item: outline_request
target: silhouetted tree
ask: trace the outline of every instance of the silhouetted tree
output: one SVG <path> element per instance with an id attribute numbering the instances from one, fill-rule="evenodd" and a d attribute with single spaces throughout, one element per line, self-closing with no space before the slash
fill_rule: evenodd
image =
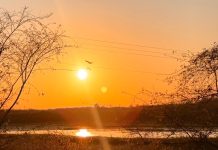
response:
<path id="1" fill-rule="evenodd" d="M 206 143 L 210 142 L 208 138 L 215 130 L 214 124 L 217 116 L 215 111 L 210 109 L 211 103 L 217 100 L 218 92 L 218 79 L 217 75 L 218 67 L 218 45 L 215 43 L 211 48 L 205 49 L 201 52 L 195 55 L 191 55 L 185 63 L 180 68 L 180 70 L 170 77 L 168 81 L 175 85 L 175 90 L 171 93 L 158 93 L 157 95 L 161 96 L 169 100 L 172 104 L 165 107 L 165 119 L 172 131 L 172 135 L 176 133 L 175 131 L 183 131 L 189 137 L 193 140 L 201 141 L 199 143 Z M 217 149 L 217 145 L 212 145 L 215 146 Z M 195 116 L 192 115 L 195 114 Z"/>
<path id="2" fill-rule="evenodd" d="M 19 12 L 11 12 L 4 10 L 0 10 L 0 109 L 4 109 L 6 110 L 4 114 L 0 120 L 0 127 L 5 120 L 11 109 L 15 106 L 24 90 L 25 86 L 31 75 L 37 68 L 40 64 L 46 61 L 50 61 L 54 55 L 60 54 L 61 50 L 65 47 L 63 43 L 63 33 L 59 26 L 55 28 L 50 24 L 43 23 L 43 19 L 47 18 L 50 16 L 37 17 L 28 12 L 27 8 L 25 8 Z"/>
<path id="3" fill-rule="evenodd" d="M 212 48 L 206 49 L 205 49 L 201 52 L 195 55 L 191 55 L 187 62 L 185 62 L 185 64 L 181 66 L 180 71 L 179 71 L 175 74 L 169 78 L 169 82 L 176 83 L 176 95 L 174 94 L 175 98 L 178 98 L 178 100 L 182 100 L 186 102 L 188 101 L 193 102 L 204 100 L 209 98 L 213 98 L 218 96 L 218 78 L 217 74 L 218 68 L 218 45 L 214 44 Z"/>

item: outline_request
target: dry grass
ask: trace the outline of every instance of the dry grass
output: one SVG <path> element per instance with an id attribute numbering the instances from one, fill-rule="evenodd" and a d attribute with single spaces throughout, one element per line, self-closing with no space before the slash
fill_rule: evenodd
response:
<path id="1" fill-rule="evenodd" d="M 111 150 L 198 150 L 202 149 L 209 150 L 215 150 L 215 148 L 209 145 L 205 145 L 201 143 L 197 143 L 191 142 L 186 139 L 157 140 L 159 139 L 125 139 L 109 138 L 103 139 L 105 138 L 80 138 L 58 135 L 36 135 L 24 134 L 22 135 L 1 135 L 0 142 L 0 149 L 11 150 L 105 150 L 102 145 L 104 140 L 108 141 Z"/>

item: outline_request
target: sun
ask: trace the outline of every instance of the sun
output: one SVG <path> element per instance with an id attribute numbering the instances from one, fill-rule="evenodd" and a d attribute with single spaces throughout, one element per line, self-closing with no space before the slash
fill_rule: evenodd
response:
<path id="1" fill-rule="evenodd" d="M 82 80 L 86 80 L 88 76 L 88 71 L 85 69 L 79 69 L 76 74 L 76 75 L 78 78 L 78 79 Z"/>

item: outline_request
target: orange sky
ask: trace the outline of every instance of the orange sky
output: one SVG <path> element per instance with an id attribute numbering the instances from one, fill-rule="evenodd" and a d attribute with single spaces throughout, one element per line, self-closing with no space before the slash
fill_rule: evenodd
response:
<path id="1" fill-rule="evenodd" d="M 68 40 L 69 44 L 77 44 L 79 48 L 71 48 L 65 49 L 66 55 L 59 57 L 59 61 L 52 62 L 48 65 L 43 65 L 43 67 L 49 67 L 71 69 L 73 71 L 42 71 L 34 74 L 27 87 L 17 108 L 32 108 L 41 109 L 61 107 L 84 106 L 96 104 L 111 106 L 123 105 L 127 106 L 134 103 L 133 96 L 125 94 L 122 91 L 134 94 L 138 93 L 142 88 L 154 91 L 165 90 L 169 87 L 161 81 L 167 76 L 157 74 L 165 74 L 173 72 L 179 63 L 176 59 L 172 59 L 171 56 L 178 57 L 187 50 L 193 51 L 197 51 L 210 46 L 212 43 L 217 41 L 218 31 L 218 24 L 216 8 L 218 1 L 210 0 L 167 0 L 163 1 L 127 0 L 34 0 L 0 0 L 0 7 L 5 9 L 14 10 L 19 10 L 26 6 L 30 8 L 35 15 L 45 15 L 51 12 L 55 14 L 48 20 L 62 25 L 65 30 L 67 35 L 71 36 L 73 40 Z M 86 81 L 80 81 L 75 75 L 75 69 L 90 67 L 89 77 Z M 108 91 L 105 93 L 101 93 L 101 87 L 107 87 Z M 92 65 L 87 64 L 84 60 L 94 61 Z M 159 47 L 160 49 L 148 47 Z M 106 41 L 101 42 L 97 40 Z"/>

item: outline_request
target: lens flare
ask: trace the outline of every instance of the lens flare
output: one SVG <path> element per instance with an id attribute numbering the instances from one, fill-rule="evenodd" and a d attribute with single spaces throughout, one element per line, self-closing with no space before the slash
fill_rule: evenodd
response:
<path id="1" fill-rule="evenodd" d="M 103 94 L 107 93 L 108 92 L 108 88 L 106 86 L 102 86 L 101 89 L 100 89 Z"/>

